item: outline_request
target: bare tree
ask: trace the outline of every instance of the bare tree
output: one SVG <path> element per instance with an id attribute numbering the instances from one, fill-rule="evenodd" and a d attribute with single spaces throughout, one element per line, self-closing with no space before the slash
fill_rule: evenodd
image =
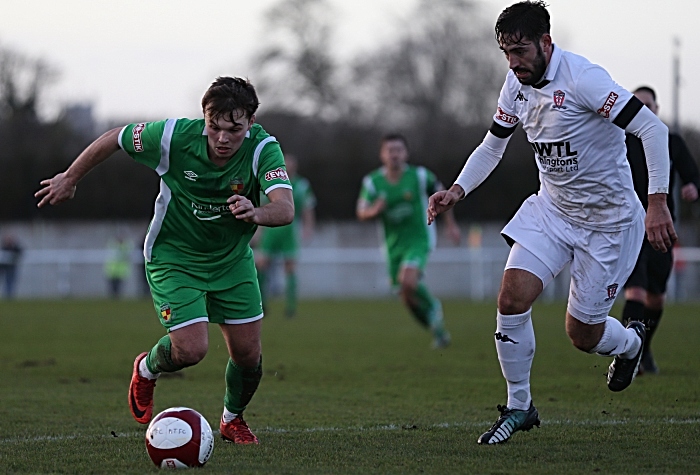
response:
<path id="1" fill-rule="evenodd" d="M 36 120 L 38 116 L 38 109 L 41 97 L 45 92 L 48 85 L 56 79 L 58 74 L 50 65 L 43 60 L 30 58 L 8 48 L 0 47 L 0 118 L 21 118 Z"/>
<path id="2" fill-rule="evenodd" d="M 327 118 L 337 118 L 335 107 L 338 97 L 334 81 L 337 67 L 331 51 L 332 27 L 332 8 L 327 0 L 281 0 L 266 13 L 266 36 L 269 42 L 263 45 L 258 57 L 259 76 L 256 80 L 263 101 L 268 100 L 273 109 L 284 110 L 305 115 L 318 114 Z"/>
<path id="3" fill-rule="evenodd" d="M 404 127 L 419 121 L 425 123 L 442 120 L 453 121 L 463 126 L 483 122 L 493 111 L 493 105 L 498 93 L 502 73 L 497 62 L 498 50 L 493 43 L 493 34 L 480 17 L 475 3 L 470 0 L 422 0 L 411 16 L 403 22 L 399 36 L 395 43 L 379 48 L 375 54 L 358 59 L 354 67 L 353 95 L 352 102 L 358 116 Z"/>

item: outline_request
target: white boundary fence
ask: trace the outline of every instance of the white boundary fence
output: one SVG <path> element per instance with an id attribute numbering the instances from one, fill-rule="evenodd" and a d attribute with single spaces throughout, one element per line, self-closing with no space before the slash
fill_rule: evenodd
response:
<path id="1" fill-rule="evenodd" d="M 389 295 L 391 290 L 386 274 L 386 265 L 382 253 L 376 248 L 303 248 L 298 265 L 300 297 L 334 298 L 355 297 L 380 297 Z M 43 249 L 25 251 L 19 264 L 17 280 L 16 298 L 106 297 L 108 288 L 102 267 L 110 252 L 104 249 Z M 480 248 L 438 248 L 432 253 L 426 272 L 426 279 L 431 290 L 441 297 L 462 297 L 477 300 L 491 299 L 496 296 L 508 252 L 508 247 Z M 700 300 L 700 248 L 680 248 L 675 254 L 677 264 L 669 282 L 669 301 Z M 143 271 L 143 258 L 137 249 L 133 255 L 134 269 L 124 283 L 124 297 L 134 297 L 148 294 Z M 543 298 L 548 300 L 565 299 L 568 293 L 569 275 L 566 269 L 544 292 Z M 0 252 L 0 263 L 6 257 Z"/>

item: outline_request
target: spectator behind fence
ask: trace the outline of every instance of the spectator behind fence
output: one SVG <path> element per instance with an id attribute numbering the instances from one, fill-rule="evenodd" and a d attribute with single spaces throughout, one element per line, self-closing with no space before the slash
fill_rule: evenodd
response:
<path id="1" fill-rule="evenodd" d="M 104 271 L 108 284 L 110 298 L 119 298 L 122 294 L 124 280 L 130 276 L 132 265 L 131 258 L 132 250 L 132 246 L 130 241 L 121 237 L 116 238 L 108 243 L 108 256 L 104 266 Z"/>
<path id="2" fill-rule="evenodd" d="M 18 264 L 21 258 L 22 250 L 16 237 L 10 234 L 6 234 L 2 239 L 2 243 L 0 257 L 0 274 L 4 282 L 3 289 L 5 298 L 9 299 L 14 298 Z"/>

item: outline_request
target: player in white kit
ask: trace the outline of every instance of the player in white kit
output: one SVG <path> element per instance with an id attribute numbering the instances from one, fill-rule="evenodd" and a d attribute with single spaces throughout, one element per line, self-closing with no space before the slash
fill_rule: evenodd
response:
<path id="1" fill-rule="evenodd" d="M 637 372 L 645 335 L 644 325 L 632 321 L 627 328 L 608 314 L 619 291 L 632 271 L 645 233 L 654 248 L 665 252 L 677 238 L 666 202 L 669 178 L 668 129 L 648 108 L 614 81 L 604 69 L 582 57 L 562 50 L 551 41 L 549 14 L 543 1 L 523 1 L 506 8 L 496 21 L 496 38 L 510 65 L 492 125 L 483 142 L 474 150 L 451 189 L 431 195 L 427 212 L 429 223 L 480 185 L 496 167 L 517 124 L 521 123 L 533 148 L 541 182 L 540 191 L 527 199 L 501 233 L 511 246 L 498 298 L 497 326 L 495 337 L 498 357 L 508 390 L 507 406 L 497 406 L 501 414 L 496 423 L 477 440 L 480 445 L 506 442 L 517 430 L 529 430 L 541 422 L 530 393 L 530 371 L 535 349 L 535 337 L 531 320 L 532 303 L 564 267 L 570 263 L 571 281 L 566 316 L 566 331 L 574 346 L 582 351 L 615 357 L 608 371 L 608 388 L 618 392 L 630 385 Z M 649 206 L 646 214 L 634 191 L 630 168 L 626 159 L 625 131 L 635 134 L 643 141 L 649 175 Z"/>

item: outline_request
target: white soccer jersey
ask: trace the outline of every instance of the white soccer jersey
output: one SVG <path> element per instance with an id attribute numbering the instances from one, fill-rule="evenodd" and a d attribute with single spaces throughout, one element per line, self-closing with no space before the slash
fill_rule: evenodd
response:
<path id="1" fill-rule="evenodd" d="M 625 107 L 633 95 L 614 81 L 604 69 L 582 57 L 555 47 L 543 81 L 535 86 L 522 85 L 510 70 L 500 94 L 492 133 L 506 137 L 520 121 L 534 150 L 541 185 L 539 193 L 550 207 L 567 219 L 589 229 L 612 231 L 627 228 L 643 210 L 634 190 L 630 168 L 626 157 L 625 134 L 624 129 L 638 112 L 640 107 Z"/>

